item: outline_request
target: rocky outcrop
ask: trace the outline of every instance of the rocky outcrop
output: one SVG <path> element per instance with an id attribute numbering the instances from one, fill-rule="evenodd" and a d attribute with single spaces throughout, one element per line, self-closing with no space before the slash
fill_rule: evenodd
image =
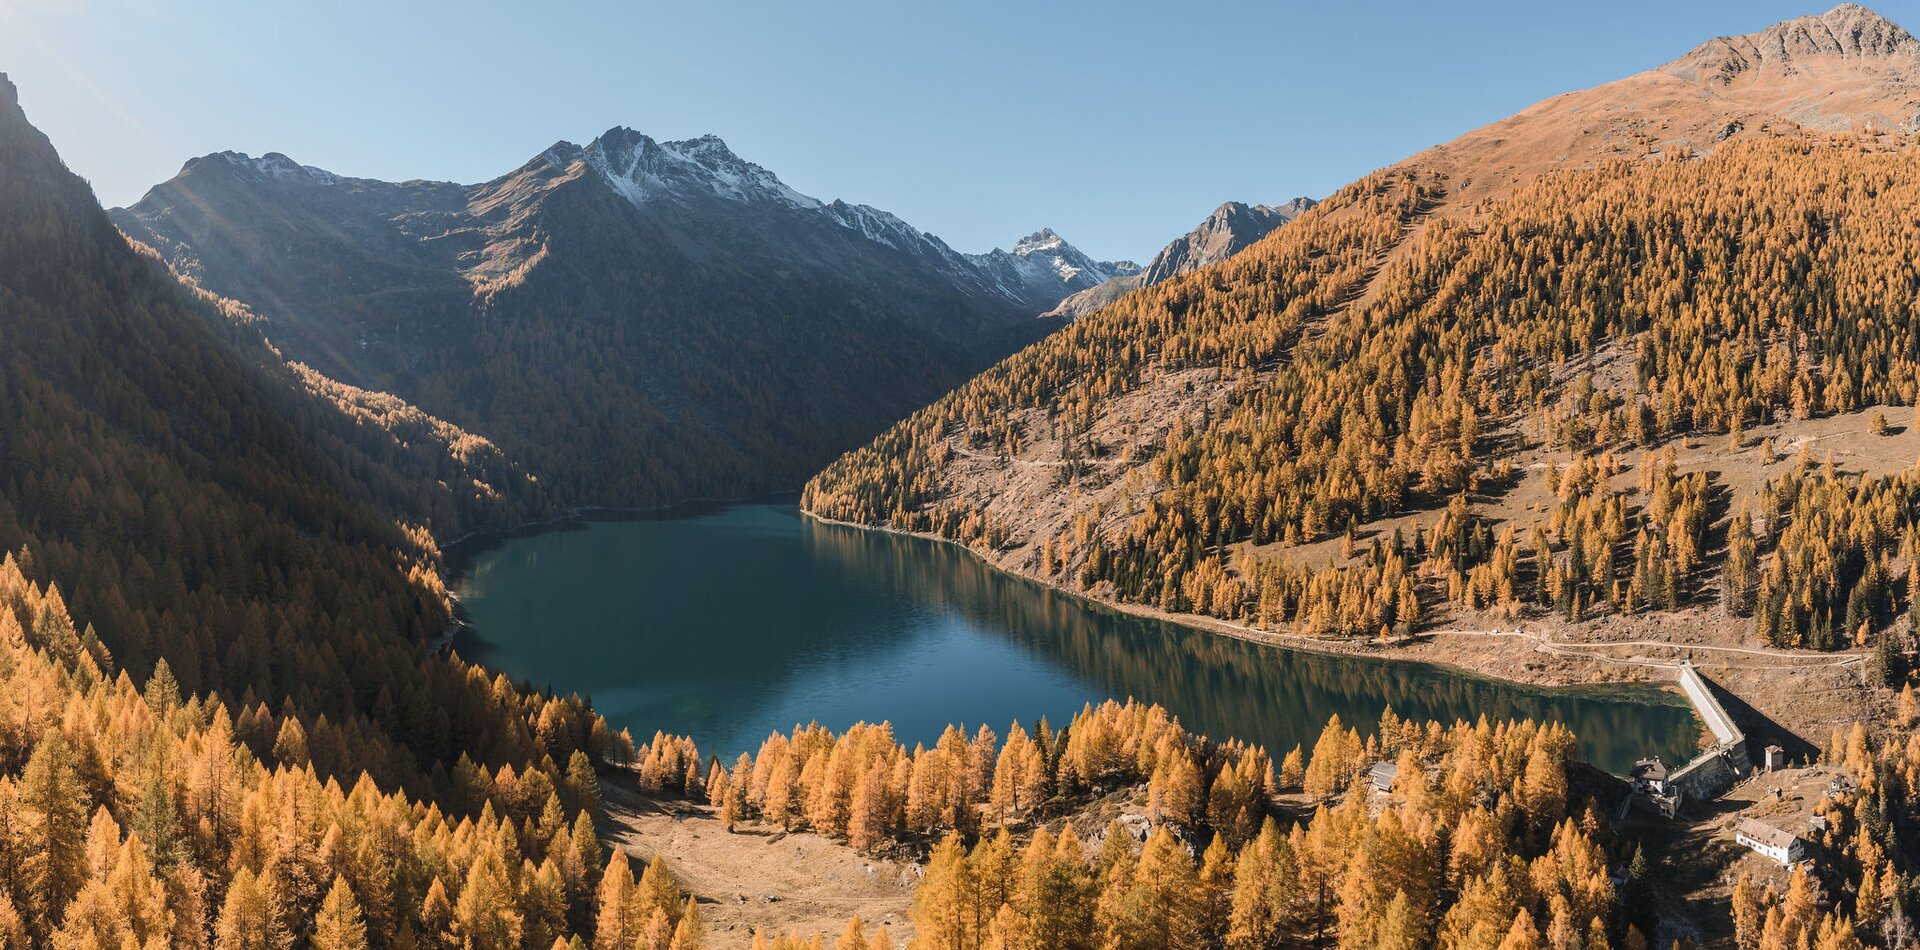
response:
<path id="1" fill-rule="evenodd" d="M 1280 205 L 1249 205 L 1234 201 L 1224 203 L 1196 228 L 1165 246 L 1147 266 L 1135 274 L 1123 275 L 1067 297 L 1048 315 L 1077 318 L 1098 310 L 1131 291 L 1160 283 L 1175 276 L 1218 263 L 1239 252 L 1310 209 L 1317 203 L 1313 198 L 1299 197 Z"/>
<path id="2" fill-rule="evenodd" d="M 1897 61 L 1909 68 L 1920 66 L 1920 42 L 1899 25 L 1858 4 L 1845 3 L 1824 14 L 1790 19 L 1753 34 L 1717 37 L 1661 68 L 1662 72 L 1699 82 L 1723 86 L 1740 80 L 1743 75 L 1757 71 L 1785 73 L 1828 59 Z"/>

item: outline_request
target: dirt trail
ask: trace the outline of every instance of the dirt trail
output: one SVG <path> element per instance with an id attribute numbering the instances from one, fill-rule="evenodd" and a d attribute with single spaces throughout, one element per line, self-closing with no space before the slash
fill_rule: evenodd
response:
<path id="1" fill-rule="evenodd" d="M 1725 653 L 1757 656 L 1779 661 L 1769 665 L 1744 667 L 1762 669 L 1797 667 L 1847 666 L 1863 662 L 1868 656 L 1863 652 L 1822 652 L 1792 651 L 1761 647 L 1743 647 L 1650 640 L 1602 641 L 1556 641 L 1521 628 L 1507 629 L 1442 629 L 1423 631 L 1422 636 L 1457 636 L 1506 637 L 1531 641 L 1536 650 L 1572 656 L 1581 656 L 1617 663 L 1674 669 L 1678 658 L 1667 660 L 1640 656 L 1618 657 L 1600 651 L 1612 648 L 1656 649 L 1691 652 Z M 1714 662 L 1715 666 L 1726 668 L 1743 668 L 1722 662 Z"/>

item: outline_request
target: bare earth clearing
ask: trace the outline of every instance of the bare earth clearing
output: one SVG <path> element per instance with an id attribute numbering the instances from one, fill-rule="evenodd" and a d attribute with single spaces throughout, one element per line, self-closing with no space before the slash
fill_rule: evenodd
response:
<path id="1" fill-rule="evenodd" d="M 863 856 L 844 843 L 812 833 L 787 834 L 758 822 L 741 824 L 731 835 L 708 807 L 678 802 L 658 802 L 633 791 L 630 774 L 617 773 L 602 785 L 609 826 L 606 837 L 641 863 L 661 855 L 686 891 L 696 896 L 715 946 L 745 946 L 750 933 L 824 935 L 830 945 L 856 914 L 869 926 L 886 925 L 896 947 L 904 946 L 913 931 L 907 919 L 912 887 L 921 877 L 917 865 Z"/>

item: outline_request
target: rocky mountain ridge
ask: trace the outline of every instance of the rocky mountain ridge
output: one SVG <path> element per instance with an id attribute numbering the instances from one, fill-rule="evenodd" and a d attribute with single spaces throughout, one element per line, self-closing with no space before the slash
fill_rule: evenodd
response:
<path id="1" fill-rule="evenodd" d="M 1049 315 L 1073 319 L 1085 316 L 1142 287 L 1152 286 L 1179 275 L 1225 260 L 1316 205 L 1312 198 L 1298 197 L 1280 205 L 1250 205 L 1232 200 L 1222 204 L 1194 229 L 1165 246 L 1145 268 L 1118 275 L 1098 285 L 1068 296 Z"/>
<path id="2" fill-rule="evenodd" d="M 1132 267 L 1093 260 L 1045 229 L 1004 250 L 968 256 L 882 209 L 803 195 L 714 136 L 667 142 L 616 127 L 583 146 L 559 141 L 503 176 L 473 186 L 431 181 L 388 182 L 337 175 L 276 153 L 256 158 L 231 151 L 197 158 L 113 219 L 127 234 L 213 293 L 240 301 L 259 314 L 268 336 L 292 358 L 348 385 L 397 396 L 470 431 L 489 436 L 572 503 L 629 505 L 794 488 L 818 465 L 1052 326 L 1033 317 L 1069 295 Z"/>

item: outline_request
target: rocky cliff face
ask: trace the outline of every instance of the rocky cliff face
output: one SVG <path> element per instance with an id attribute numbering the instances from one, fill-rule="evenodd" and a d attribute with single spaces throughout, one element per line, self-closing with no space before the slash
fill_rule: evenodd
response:
<path id="1" fill-rule="evenodd" d="M 1311 198 L 1300 197 L 1279 206 L 1251 205 L 1230 201 L 1223 204 L 1194 230 L 1170 243 L 1159 253 L 1143 272 L 1143 285 L 1152 285 L 1173 277 L 1226 259 L 1312 207 L 1315 203 Z"/>
<path id="2" fill-rule="evenodd" d="M 1659 70 L 1666 73 L 1710 85 L 1727 86 L 1757 72 L 1772 73 L 1775 80 L 1788 74 L 1817 67 L 1834 59 L 1912 68 L 1920 65 L 1920 41 L 1894 22 L 1858 4 L 1847 3 L 1821 15 L 1795 18 L 1747 35 L 1718 37 L 1703 44 Z"/>
<path id="3" fill-rule="evenodd" d="M 1134 273 L 1116 276 L 1096 286 L 1070 295 L 1048 315 L 1074 319 L 1098 310 L 1130 292 L 1218 262 L 1232 256 L 1313 207 L 1316 203 L 1312 198 L 1299 197 L 1278 206 L 1252 205 L 1231 201 L 1224 203 L 1195 229 L 1171 242 L 1145 267 Z"/>

